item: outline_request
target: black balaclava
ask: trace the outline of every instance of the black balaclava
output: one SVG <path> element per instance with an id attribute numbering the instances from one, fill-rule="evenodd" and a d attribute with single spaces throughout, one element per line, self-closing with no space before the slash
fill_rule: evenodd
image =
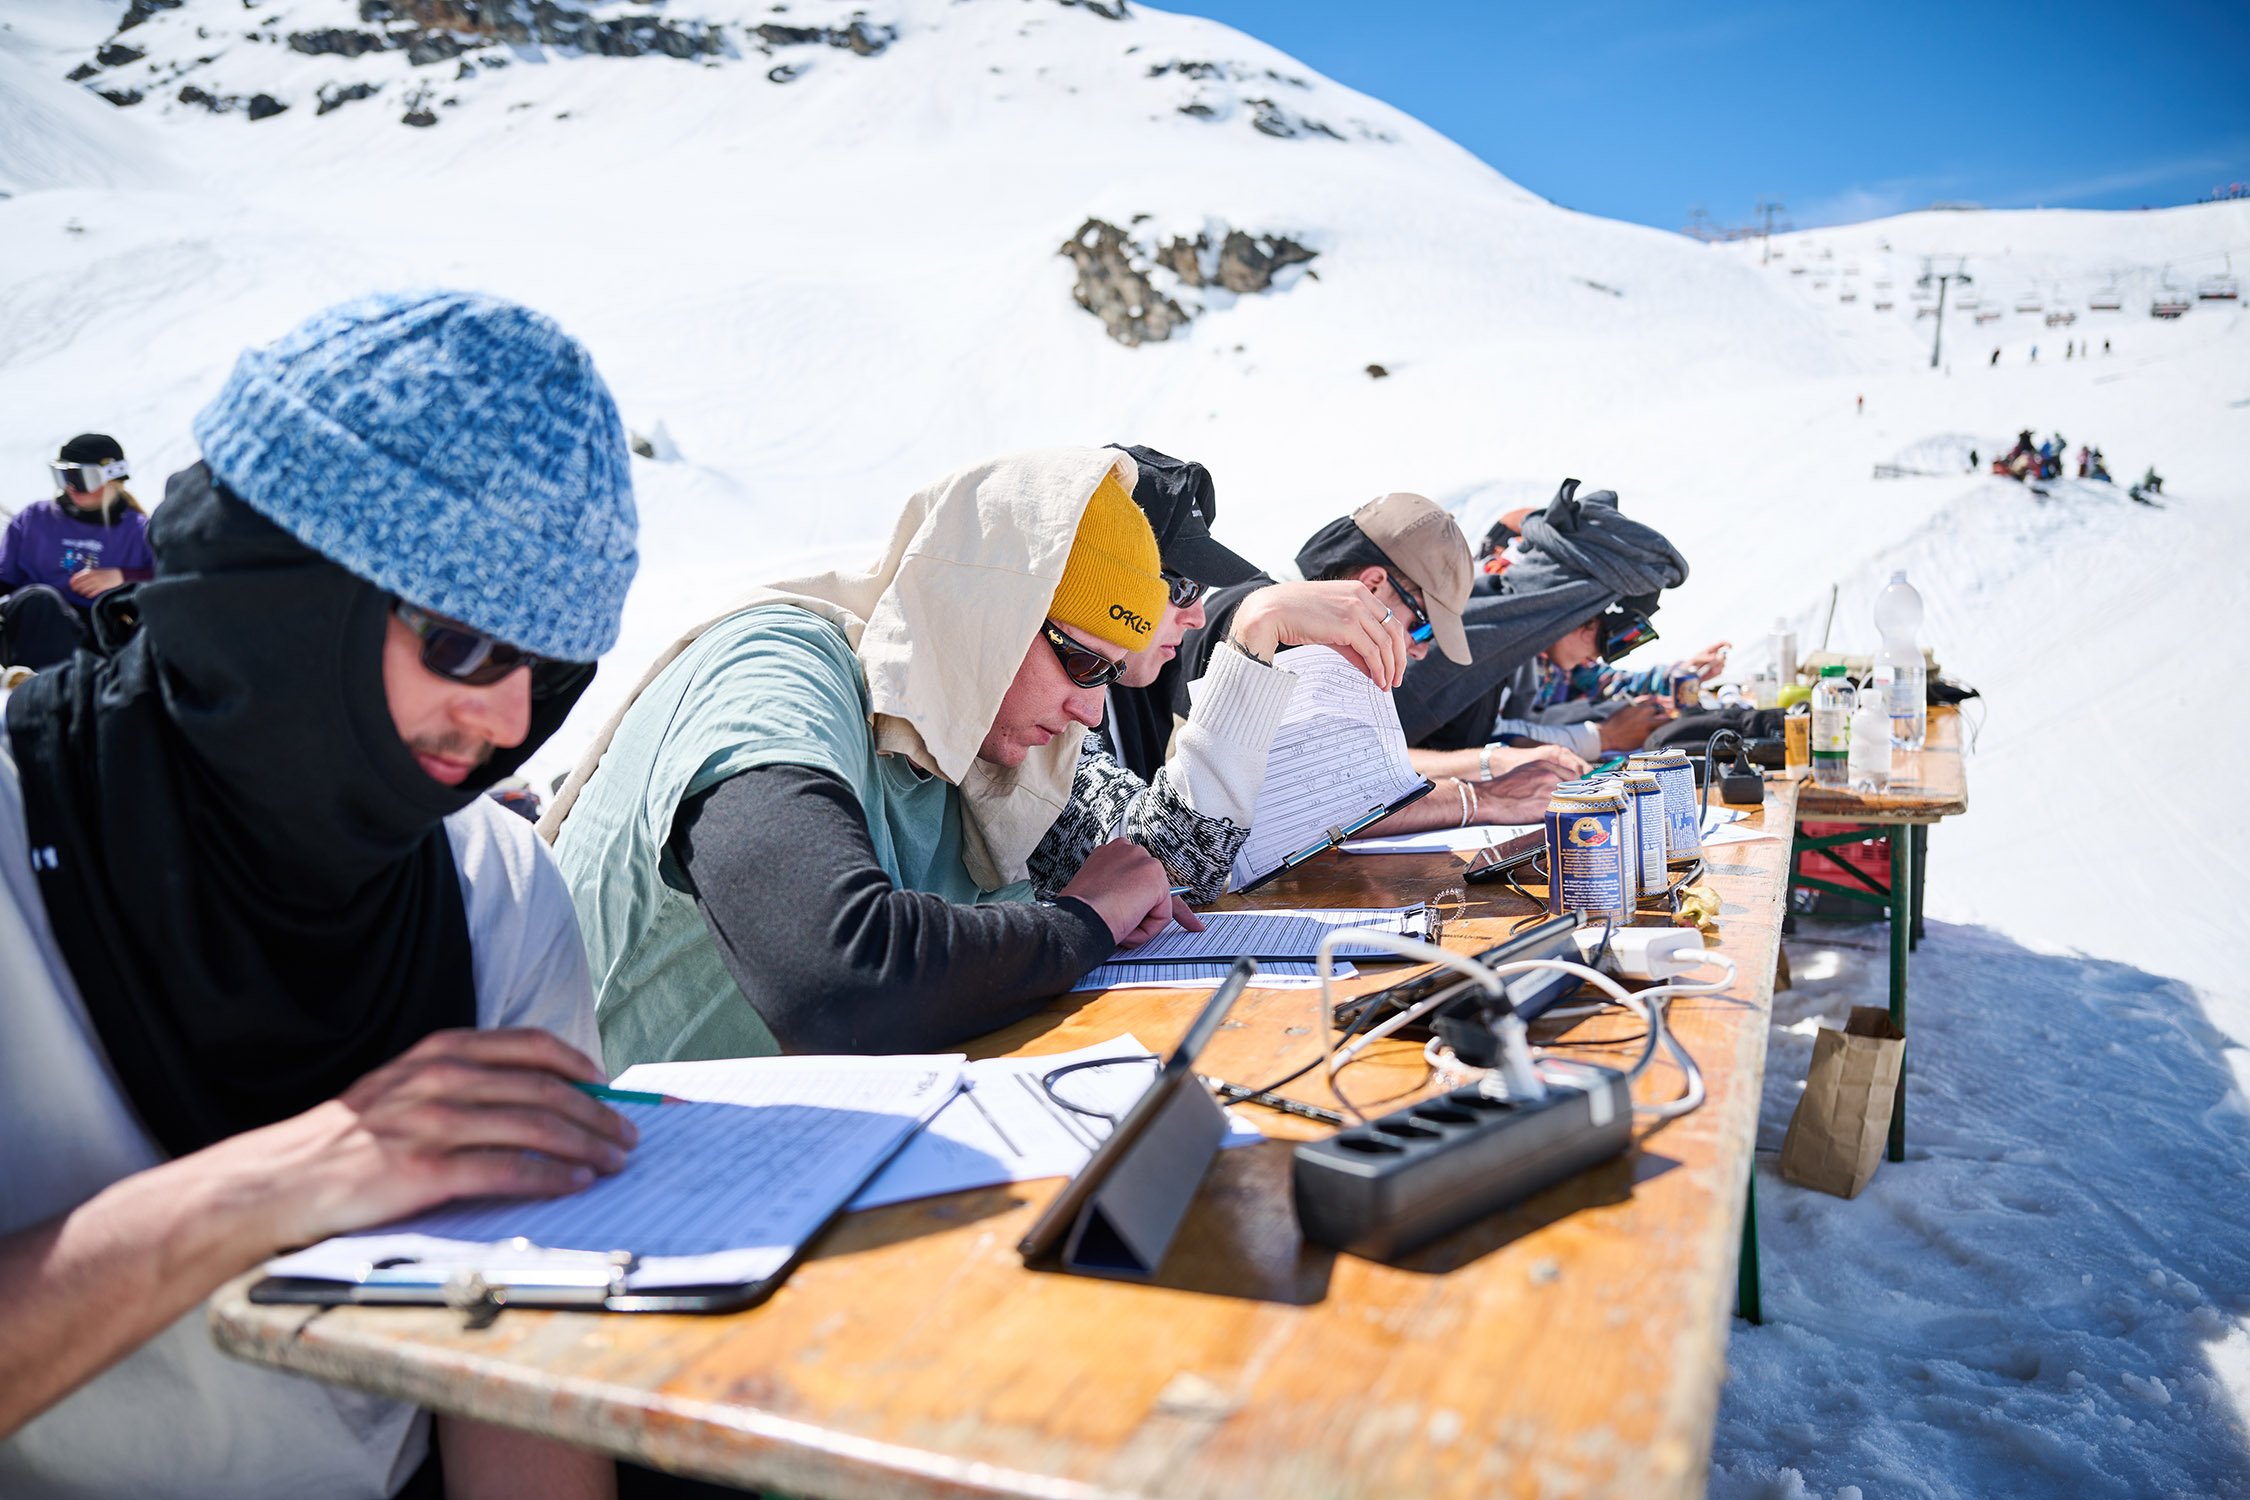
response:
<path id="1" fill-rule="evenodd" d="M 534 699 L 530 731 L 522 745 L 499 751 L 462 787 L 428 778 L 397 735 L 381 677 L 389 597 L 289 536 L 224 489 L 201 464 L 174 476 L 149 530 L 157 577 L 132 593 L 139 628 L 109 657 L 87 652 L 16 690 L 5 721 L 21 776 L 34 871 L 59 945 L 126 1094 L 160 1146 L 175 1156 L 311 1108 L 437 1029 L 476 1024 L 476 995 L 463 893 L 443 820 L 521 764 L 560 724 L 591 673 Z"/>

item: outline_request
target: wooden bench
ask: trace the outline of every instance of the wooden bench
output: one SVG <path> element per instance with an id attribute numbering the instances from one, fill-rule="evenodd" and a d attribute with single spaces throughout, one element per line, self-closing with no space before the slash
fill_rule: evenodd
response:
<path id="1" fill-rule="evenodd" d="M 1744 1231 L 1796 788 L 1779 782 L 1753 821 L 1780 837 L 1715 849 L 1709 878 L 1725 901 L 1719 946 L 1740 968 L 1729 992 L 1674 1001 L 1671 1022 L 1708 1079 L 1703 1109 L 1637 1136 L 1636 1151 L 1390 1264 L 1336 1254 L 1301 1240 L 1291 1207 L 1287 1140 L 1222 1152 L 1154 1285 L 1132 1285 L 1024 1269 L 1013 1246 L 1060 1184 L 1044 1180 L 849 1215 L 763 1308 L 715 1318 L 505 1312 L 483 1329 L 446 1310 L 252 1307 L 239 1280 L 213 1301 L 219 1343 L 239 1357 L 600 1449 L 671 1470 L 807 1496 L 1277 1497 L 1695 1496 L 1704 1490 Z M 1444 944 L 1468 952 L 1493 944 L 1531 909 L 1496 885 L 1462 886 L 1460 857 L 1325 855 L 1243 905 L 1380 905 L 1434 898 L 1455 903 Z M 1152 1048 L 1170 1048 L 1203 997 L 1178 991 L 1128 990 L 1070 997 L 968 1049 L 979 1056 L 1058 1053 L 1131 1031 Z M 1237 1083 L 1264 1084 L 1319 1051 L 1314 991 L 1250 992 L 1204 1058 L 1203 1070 Z M 1418 1044 L 1392 1040 L 1349 1073 L 1355 1101 L 1394 1104 L 1427 1090 Z M 1638 1022 L 1608 1011 L 1569 1033 L 1581 1058 L 1629 1060 Z M 1646 1103 L 1675 1096 L 1680 1076 L 1660 1062 L 1639 1088 Z M 1255 1121 L 1277 1139 L 1322 1128 L 1256 1108 Z M 1350 990 L 1378 988 L 1406 970 L 1367 965 Z M 1288 1092 L 1330 1104 L 1315 1073 Z"/>

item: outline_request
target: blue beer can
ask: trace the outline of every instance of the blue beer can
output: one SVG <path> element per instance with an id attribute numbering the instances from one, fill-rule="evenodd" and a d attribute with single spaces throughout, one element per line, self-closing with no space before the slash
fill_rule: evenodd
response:
<path id="1" fill-rule="evenodd" d="M 1636 752 L 1628 761 L 1627 772 L 1646 771 L 1656 775 L 1663 795 L 1666 815 L 1666 847 L 1668 864 L 1675 867 L 1694 863 L 1700 856 L 1700 813 L 1692 764 L 1684 751 L 1673 749 Z"/>
<path id="2" fill-rule="evenodd" d="M 1668 887 L 1667 852 L 1668 815 L 1660 782 L 1653 772 L 1628 770 L 1621 779 L 1632 797 L 1638 821 L 1640 892 L 1644 897 L 1662 895 Z"/>
<path id="3" fill-rule="evenodd" d="M 1630 921 L 1636 905 L 1632 857 L 1625 842 L 1630 831 L 1629 794 L 1612 786 L 1576 784 L 1555 789 L 1544 817 L 1546 857 L 1549 880 L 1547 908 L 1552 915 L 1575 911 L 1592 920 L 1607 918 Z"/>

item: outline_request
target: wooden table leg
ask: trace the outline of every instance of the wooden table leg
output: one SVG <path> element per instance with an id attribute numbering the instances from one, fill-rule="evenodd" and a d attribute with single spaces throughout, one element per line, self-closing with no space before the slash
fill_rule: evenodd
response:
<path id="1" fill-rule="evenodd" d="M 1907 1019 L 1906 1011 L 1909 949 L 1913 922 L 1914 871 L 1912 825 L 1894 828 L 1889 839 L 1891 851 L 1890 895 L 1888 908 L 1890 939 L 1890 1009 L 1892 1022 L 1901 1036 L 1906 1035 Z M 1903 1161 L 1905 1152 L 1906 1081 L 1907 1059 L 1902 1056 L 1887 1151 L 1890 1161 Z"/>
<path id="2" fill-rule="evenodd" d="M 1746 1199 L 1742 1242 L 1738 1264 L 1737 1314 L 1752 1326 L 1763 1324 L 1755 1184 L 1756 1166 L 1753 1158 Z"/>

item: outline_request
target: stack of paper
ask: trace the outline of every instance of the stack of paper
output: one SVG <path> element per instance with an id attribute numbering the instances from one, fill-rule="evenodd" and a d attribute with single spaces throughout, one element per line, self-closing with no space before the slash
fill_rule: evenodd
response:
<path id="1" fill-rule="evenodd" d="M 1109 963 L 1136 965 L 1229 962 L 1239 957 L 1278 961 L 1315 959 L 1321 940 L 1334 929 L 1368 928 L 1420 938 L 1428 935 L 1430 912 L 1425 904 L 1389 908 L 1233 911 L 1201 914 L 1206 928 L 1199 933 L 1175 926 L 1138 947 L 1116 949 Z M 1338 958 L 1385 958 L 1394 956 L 1389 949 L 1360 941 L 1345 941 L 1334 950 Z"/>
<path id="2" fill-rule="evenodd" d="M 1496 847 L 1522 835 L 1540 832 L 1541 824 L 1525 825 L 1475 825 L 1463 828 L 1451 828 L 1349 841 L 1340 846 L 1347 853 L 1358 855 L 1451 852 L 1474 852 Z"/>
<path id="3" fill-rule="evenodd" d="M 1048 1074 L 1071 1063 L 1106 1058 L 1131 1059 L 1109 1067 L 1078 1069 L 1057 1081 L 1056 1093 L 1080 1107 L 1121 1119 L 1155 1078 L 1157 1064 L 1129 1032 L 1111 1041 L 1061 1055 L 981 1060 L 967 1065 L 964 1089 L 850 1203 L 857 1210 L 933 1195 L 1038 1178 L 1075 1175 L 1112 1128 L 1110 1120 L 1064 1108 L 1041 1082 Z M 1263 1139 L 1259 1131 L 1232 1118 L 1224 1146 L 1247 1144 Z"/>
<path id="4" fill-rule="evenodd" d="M 1278 653 L 1275 664 L 1297 678 L 1289 707 L 1273 741 L 1248 837 L 1234 863 L 1231 883 L 1239 890 L 1282 867 L 1292 856 L 1324 842 L 1332 829 L 1352 830 L 1371 814 L 1397 802 L 1426 783 L 1411 766 L 1393 698 L 1333 649 L 1307 645 Z"/>
<path id="5" fill-rule="evenodd" d="M 640 1257 L 626 1284 L 632 1290 L 756 1281 L 782 1272 L 799 1250 L 908 1138 L 958 1094 L 965 1059 L 955 1056 L 774 1058 L 641 1065 L 622 1074 L 617 1085 L 701 1102 L 658 1105 L 618 1104 L 642 1134 L 623 1171 L 571 1196 L 548 1200 L 481 1200 L 453 1205 L 368 1233 L 338 1237 L 268 1264 L 270 1275 L 360 1282 L 377 1266 L 403 1260 L 436 1272 L 450 1266 L 522 1273 L 546 1271 L 552 1253 L 628 1251 Z M 493 1245 L 521 1237 L 532 1248 L 495 1252 Z"/>
<path id="6" fill-rule="evenodd" d="M 1226 979 L 1232 968 L 1231 960 L 1200 963 L 1138 964 L 1125 961 L 1100 964 L 1072 987 L 1071 993 L 1126 988 L 1215 989 Z M 1263 962 L 1246 987 L 1252 989 L 1304 989 L 1318 986 L 1317 965 L 1311 962 Z M 1356 976 L 1356 966 L 1348 962 L 1337 962 L 1331 971 L 1336 979 Z"/>

